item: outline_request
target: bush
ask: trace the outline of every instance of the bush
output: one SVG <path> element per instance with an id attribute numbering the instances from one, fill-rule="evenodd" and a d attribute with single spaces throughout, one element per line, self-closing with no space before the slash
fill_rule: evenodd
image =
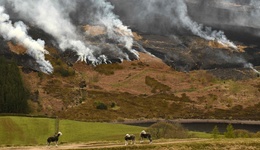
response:
<path id="1" fill-rule="evenodd" d="M 181 124 L 176 124 L 164 122 L 159 122 L 150 126 L 147 130 L 155 139 L 166 138 L 187 138 L 189 137 L 188 130 L 187 130 L 180 125 Z"/>
<path id="2" fill-rule="evenodd" d="M 232 125 L 230 124 L 229 124 L 226 129 L 226 132 L 224 134 L 226 138 L 234 138 L 235 137 L 234 133 L 234 129 Z"/>
<path id="3" fill-rule="evenodd" d="M 111 108 L 112 108 L 116 107 L 116 103 L 114 102 L 111 103 Z"/>
<path id="4" fill-rule="evenodd" d="M 61 66 L 56 68 L 55 67 L 55 71 L 59 73 L 62 77 L 67 77 L 75 75 L 75 71 L 71 68 L 65 68 Z"/>
<path id="5" fill-rule="evenodd" d="M 107 110 L 108 109 L 107 105 L 102 102 L 98 102 L 100 101 L 96 102 L 95 101 L 96 108 L 102 110 Z"/>
<path id="6" fill-rule="evenodd" d="M 253 134 L 246 130 L 238 129 L 236 130 L 234 130 L 234 136 L 237 138 L 248 138 L 252 137 Z"/>
<path id="7" fill-rule="evenodd" d="M 124 68 L 120 65 L 116 63 L 112 64 L 102 64 L 95 67 L 94 70 L 100 73 L 100 74 L 109 75 L 113 75 L 116 70 L 120 70 Z"/>
<path id="8" fill-rule="evenodd" d="M 217 126 L 215 126 L 212 131 L 212 136 L 214 139 L 218 138 L 219 134 L 220 134 Z"/>
<path id="9" fill-rule="evenodd" d="M 258 138 L 260 138 L 260 131 L 256 132 L 254 135 L 253 133 L 253 137 Z"/>
<path id="10" fill-rule="evenodd" d="M 155 79 L 151 77 L 147 76 L 146 75 L 145 80 L 146 85 L 150 86 L 152 89 L 151 93 L 152 92 L 153 93 L 160 92 L 164 93 L 171 90 L 172 89 L 168 86 L 161 83 Z"/>

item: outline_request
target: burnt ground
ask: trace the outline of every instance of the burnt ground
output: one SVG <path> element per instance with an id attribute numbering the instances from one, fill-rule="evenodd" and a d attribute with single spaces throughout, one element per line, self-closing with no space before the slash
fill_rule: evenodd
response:
<path id="1" fill-rule="evenodd" d="M 187 72 L 194 70 L 207 70 L 213 73 L 214 75 L 223 79 L 244 79 L 253 78 L 257 76 L 254 74 L 250 74 L 250 69 L 244 67 L 246 64 L 251 63 L 256 66 L 260 65 L 259 62 L 259 50 L 257 46 L 247 47 L 241 42 L 237 42 L 235 43 L 243 45 L 246 47 L 241 51 L 236 51 L 229 48 L 219 46 L 216 42 L 213 46 L 212 43 L 195 36 L 164 36 L 158 35 L 140 34 L 144 38 L 139 41 L 148 52 L 163 60 L 167 64 L 176 70 L 180 71 Z"/>

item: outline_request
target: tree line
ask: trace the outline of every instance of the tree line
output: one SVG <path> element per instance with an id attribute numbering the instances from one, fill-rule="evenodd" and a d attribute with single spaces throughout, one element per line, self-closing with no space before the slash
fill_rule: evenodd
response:
<path id="1" fill-rule="evenodd" d="M 4 57 L 0 55 L 0 113 L 28 113 L 29 109 L 27 101 L 29 97 L 29 91 L 25 88 L 19 69 L 17 65 L 14 61 L 10 60 L 8 60 Z"/>

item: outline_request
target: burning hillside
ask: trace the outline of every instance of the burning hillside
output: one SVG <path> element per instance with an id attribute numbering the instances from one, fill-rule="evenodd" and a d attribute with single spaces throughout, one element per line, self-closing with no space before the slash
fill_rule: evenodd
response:
<path id="1" fill-rule="evenodd" d="M 5 50 L 9 49 L 18 59 L 20 55 L 26 55 L 35 61 L 36 65 L 29 65 L 25 63 L 22 65 L 51 75 L 55 70 L 51 61 L 55 59 L 53 49 L 61 56 L 68 62 L 72 64 L 78 61 L 82 61 L 88 64 L 97 65 L 105 63 L 122 62 L 125 60 L 133 60 L 140 59 L 139 53 L 143 52 L 161 59 L 170 66 L 181 71 L 187 71 L 199 69 L 232 68 L 241 68 L 246 67 L 251 68 L 255 65 L 259 65 L 259 50 L 258 45 L 251 45 L 248 39 L 244 41 L 244 37 L 237 37 L 242 35 L 229 28 L 225 28 L 226 26 L 237 25 L 231 22 L 247 21 L 242 17 L 247 16 L 247 20 L 254 20 L 253 24 L 240 22 L 237 26 L 241 29 L 246 26 L 258 29 L 256 17 L 259 13 L 258 2 L 253 0 L 247 3 L 243 3 L 237 0 L 208 1 L 202 0 L 191 1 L 187 0 L 145 0 L 141 1 L 137 0 L 130 1 L 124 0 L 88 0 L 90 1 L 78 0 L 73 1 L 65 0 L 59 0 L 55 1 L 47 0 L 41 0 L 37 1 L 31 0 L 24 1 L 20 0 L 7 1 L 4 0 L 0 2 L 0 34 L 3 39 L 8 42 L 7 46 L 1 45 L 1 54 L 7 54 Z M 252 42 L 259 38 L 257 33 L 247 33 L 247 38 L 254 38 Z M 228 14 L 229 18 L 224 18 L 223 23 L 218 19 Z M 213 13 L 208 13 L 208 8 L 214 9 Z M 54 48 L 50 51 L 50 47 Z"/>

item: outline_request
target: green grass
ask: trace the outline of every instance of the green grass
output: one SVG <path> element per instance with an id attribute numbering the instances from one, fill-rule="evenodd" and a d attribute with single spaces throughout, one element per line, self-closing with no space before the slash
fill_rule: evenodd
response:
<path id="1" fill-rule="evenodd" d="M 46 145 L 46 138 L 54 134 L 55 126 L 55 119 L 28 117 L 4 116 L 0 118 L 0 146 L 4 146 L 41 145 Z M 63 134 L 60 138 L 59 143 L 79 143 L 83 142 L 94 143 L 123 143 L 124 139 L 124 135 L 127 133 L 138 135 L 144 128 L 140 127 L 126 125 L 107 123 L 82 122 L 78 121 L 64 120 L 60 120 L 59 124 L 60 130 Z M 130 145 L 126 148 L 133 149 L 155 149 L 159 150 L 163 149 L 167 150 L 169 149 L 184 150 L 189 149 L 196 150 L 201 149 L 205 150 L 216 149 L 229 149 L 233 148 L 238 149 L 260 149 L 260 138 L 243 138 L 229 139 L 221 137 L 217 139 L 212 139 L 211 134 L 198 132 L 189 132 L 197 138 L 191 139 L 163 139 L 155 140 L 154 143 L 159 143 L 163 142 L 165 144 L 142 144 L 131 146 Z M 105 149 L 109 149 L 113 150 L 126 149 L 125 145 L 113 148 L 102 148 Z"/>
<path id="2" fill-rule="evenodd" d="M 204 132 L 201 132 L 189 131 L 189 134 L 193 136 L 193 137 L 200 138 L 212 138 L 212 134 Z"/>
<path id="3" fill-rule="evenodd" d="M 0 146 L 16 145 L 41 145 L 46 144 L 46 139 L 50 136 L 54 135 L 55 131 L 55 119 L 25 117 L 5 116 L 0 118 Z M 109 140 L 116 141 L 123 141 L 124 136 L 126 133 L 138 135 L 144 128 L 140 127 L 124 125 L 119 124 L 103 123 L 98 123 L 84 122 L 65 120 L 60 120 L 59 125 L 60 131 L 64 134 L 60 138 L 60 142 L 64 143 L 75 142 L 105 141 L 111 141 Z"/>
<path id="4" fill-rule="evenodd" d="M 126 133 L 138 135 L 144 128 L 140 127 L 126 125 L 118 124 L 105 123 L 81 122 L 66 120 L 62 120 L 60 123 L 60 129 L 64 135 L 70 135 L 62 137 L 62 140 L 66 142 L 76 142 L 97 141 L 107 141 L 124 140 L 124 136 Z"/>
<path id="5" fill-rule="evenodd" d="M 0 117 L 0 145 L 27 145 L 43 143 L 45 142 L 45 139 L 43 139 L 54 133 L 54 120 L 41 118 L 40 119 L 36 118 L 22 117 L 9 117 L 5 116 L 7 117 Z"/>

